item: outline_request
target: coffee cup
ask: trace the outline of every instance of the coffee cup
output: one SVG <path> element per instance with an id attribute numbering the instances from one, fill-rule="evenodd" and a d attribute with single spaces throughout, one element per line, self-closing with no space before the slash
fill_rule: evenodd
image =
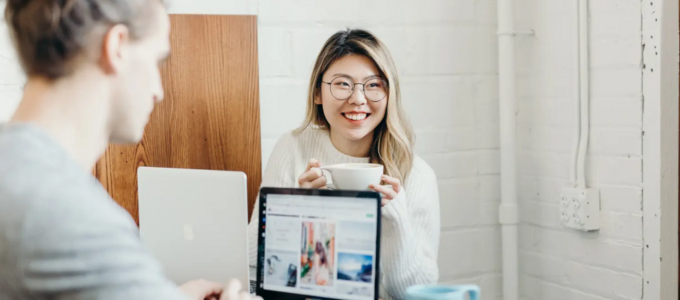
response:
<path id="1" fill-rule="evenodd" d="M 345 164 L 340 164 L 320 167 L 324 174 L 329 173 L 332 181 L 332 188 L 342 190 L 369 190 L 370 185 L 380 186 L 382 176 L 385 168 L 380 164 L 362 163 L 347 163 Z"/>

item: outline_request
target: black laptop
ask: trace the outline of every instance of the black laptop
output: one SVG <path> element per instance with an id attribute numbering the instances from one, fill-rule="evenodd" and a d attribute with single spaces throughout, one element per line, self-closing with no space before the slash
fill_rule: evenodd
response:
<path id="1" fill-rule="evenodd" d="M 380 251 L 381 201 L 380 196 L 377 192 L 357 191 L 324 190 L 277 188 L 262 188 L 260 192 L 260 206 L 255 208 L 260 210 L 258 241 L 258 250 L 256 294 L 268 300 L 281 299 L 341 299 L 378 300 Z"/>

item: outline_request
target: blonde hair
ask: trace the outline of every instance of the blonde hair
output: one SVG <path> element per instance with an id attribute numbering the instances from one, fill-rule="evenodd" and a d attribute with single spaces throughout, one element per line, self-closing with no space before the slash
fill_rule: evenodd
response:
<path id="1" fill-rule="evenodd" d="M 323 75 L 334 62 L 348 55 L 361 55 L 372 59 L 379 70 L 383 79 L 387 81 L 388 97 L 382 101 L 388 101 L 385 117 L 374 130 L 373 141 L 369 155 L 371 162 L 384 165 L 386 174 L 398 179 L 404 183 L 412 168 L 414 156 L 413 152 L 414 138 L 414 133 L 401 104 L 401 96 L 396 68 L 391 56 L 385 45 L 368 31 L 347 29 L 336 33 L 327 40 L 319 54 L 313 69 L 309 85 L 308 100 L 306 117 L 302 126 L 294 132 L 299 133 L 311 126 L 315 126 L 327 130 L 331 128 L 324 114 L 322 106 L 315 103 L 315 99 L 321 95 L 321 85 Z"/>

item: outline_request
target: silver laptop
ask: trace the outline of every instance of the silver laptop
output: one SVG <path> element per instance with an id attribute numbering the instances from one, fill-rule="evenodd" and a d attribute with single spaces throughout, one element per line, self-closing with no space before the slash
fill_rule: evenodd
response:
<path id="1" fill-rule="evenodd" d="M 168 278 L 178 284 L 195 279 L 203 279 L 223 283 L 233 278 L 238 278 L 245 286 L 249 280 L 249 272 L 247 250 L 247 192 L 246 175 L 241 172 L 163 168 L 139 167 L 138 175 L 140 238 L 162 264 Z"/>

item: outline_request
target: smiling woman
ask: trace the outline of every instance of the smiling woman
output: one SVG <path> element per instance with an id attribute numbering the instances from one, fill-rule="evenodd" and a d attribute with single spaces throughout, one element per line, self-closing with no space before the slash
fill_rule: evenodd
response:
<path id="1" fill-rule="evenodd" d="M 381 236 L 380 297 L 386 299 L 404 299 L 407 286 L 436 283 L 438 279 L 437 254 L 439 246 L 440 226 L 439 200 L 436 176 L 430 167 L 421 159 L 413 154 L 414 135 L 401 104 L 399 84 L 395 66 L 387 47 L 376 37 L 365 30 L 347 30 L 338 32 L 329 38 L 318 55 L 310 81 L 305 122 L 300 128 L 282 137 L 275 147 L 263 177 L 263 186 L 280 187 L 325 188 L 328 183 L 319 168 L 323 165 L 346 163 L 371 163 L 383 165 L 385 171 L 382 180 L 385 185 L 367 187 L 383 194 L 382 225 Z M 249 227 L 250 243 L 250 265 L 256 265 L 258 211 L 254 209 Z M 338 250 L 349 245 L 338 245 Z"/>

